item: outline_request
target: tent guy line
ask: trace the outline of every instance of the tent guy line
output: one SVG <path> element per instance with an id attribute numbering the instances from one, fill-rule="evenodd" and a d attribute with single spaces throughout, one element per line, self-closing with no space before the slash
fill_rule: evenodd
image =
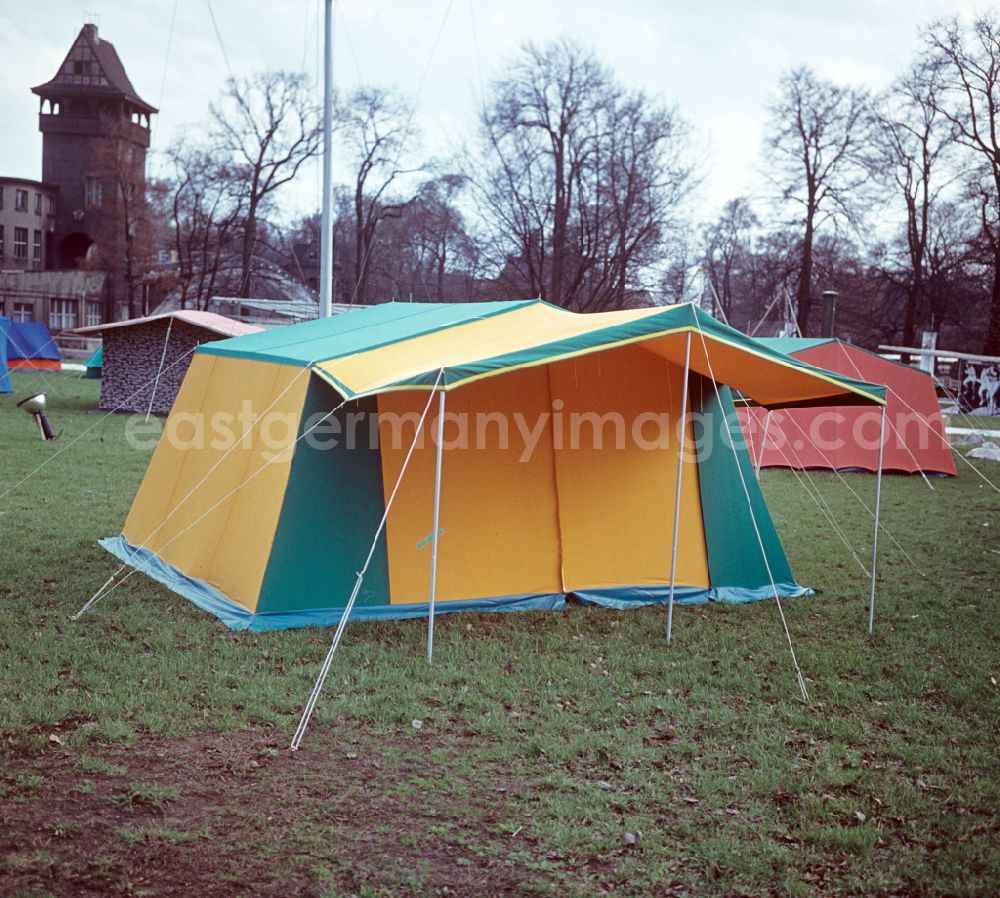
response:
<path id="1" fill-rule="evenodd" d="M 137 545 L 129 558 L 120 565 L 90 599 L 70 619 L 76 620 L 103 598 L 102 592 L 110 586 L 126 567 L 133 563 L 141 550 L 146 547 L 148 542 L 153 539 L 173 516 L 201 486 L 205 484 L 209 477 L 225 460 L 233 451 L 243 445 L 254 429 L 294 385 L 299 376 L 309 371 L 309 368 L 303 368 L 261 413 L 257 415 L 233 444 L 167 514 L 154 531 Z"/>
<path id="2" fill-rule="evenodd" d="M 804 701 L 808 706 L 810 702 L 808 690 L 799 664 L 780 598 L 757 521 L 746 480 L 736 452 L 735 441 L 731 437 L 728 441 L 736 463 L 736 468 L 747 503 L 756 538 L 760 549 L 789 649 L 798 684 Z M 697 317 L 695 319 L 702 342 L 709 370 L 709 378 L 712 383 L 718 404 L 722 404 L 721 396 L 708 352 L 704 334 Z"/>
<path id="3" fill-rule="evenodd" d="M 935 490 L 926 474 L 920 465 L 914 453 L 890 419 L 887 424 L 891 433 L 895 435 L 898 441 L 904 448 L 912 460 L 917 471 L 921 476 L 929 489 Z M 836 347 L 860 379 L 864 379 L 857 365 L 839 341 Z M 916 414 L 915 410 L 891 386 L 886 384 L 887 391 L 901 401 L 908 409 Z M 920 421 L 925 421 L 922 417 L 918 416 Z"/>
<path id="4" fill-rule="evenodd" d="M 329 418 L 350 401 L 346 399 L 304 431 L 288 446 L 268 460 L 242 482 L 228 492 L 197 518 L 186 526 L 160 547 L 161 551 L 171 545 L 215 510 L 252 481 L 269 466 L 281 460 L 283 455 L 292 453 L 296 444 L 325 423 Z M 86 612 L 129 579 L 133 575 L 142 570 L 142 561 L 125 576 L 101 595 L 101 591 L 127 566 L 134 565 L 137 555 L 144 547 L 140 545 L 134 547 L 131 559 L 124 562 L 94 596 L 70 618 L 76 621 Z M 168 518 L 195 492 L 197 488 L 190 491 L 169 514 Z M 160 525 L 146 540 L 151 539 L 166 522 L 166 518 Z M 236 442 L 226 453 L 227 456 L 235 448 L 240 445 L 241 440 Z M 215 470 L 223 459 L 211 468 Z"/>
<path id="5" fill-rule="evenodd" d="M 943 437 L 935 431 L 931 431 L 945 442 L 949 449 L 958 457 L 992 489 L 1000 494 L 1000 488 L 985 474 L 977 467 L 961 452 L 956 450 L 947 442 L 947 438 Z M 942 388 L 947 396 L 958 404 L 958 397 L 951 394 L 946 385 L 937 377 L 932 375 L 934 379 Z M 965 415 L 964 417 L 972 424 L 971 417 Z"/>
<path id="6" fill-rule="evenodd" d="M 337 625 L 331 644 L 304 709 L 290 745 L 290 751 L 297 751 L 304 736 L 329 672 L 335 654 L 375 552 L 379 540 L 385 527 L 391 509 L 415 449 L 420 439 L 435 393 L 430 391 L 422 414 L 414 432 L 414 436 L 403 462 L 377 528 L 363 566 L 357 573 L 354 586 Z M 431 661 L 433 630 L 433 607 L 429 617 L 428 644 L 428 661 Z M 440 466 L 441 450 L 440 436 L 443 423 L 443 407 L 439 419 L 439 437 L 437 459 Z M 436 572 L 436 554 L 432 567 L 432 602 L 433 606 L 434 576 Z M 438 512 L 439 493 L 435 497 L 435 520 Z M 438 384 L 443 378 L 444 368 L 439 371 Z M 437 533 L 435 529 L 434 541 L 436 553 Z M 446 394 L 441 390 L 439 394 L 443 398 Z"/>
<path id="7" fill-rule="evenodd" d="M 779 446 L 778 450 L 799 483 L 827 519 L 841 540 L 861 569 L 866 578 L 869 576 L 869 570 L 864 564 L 855 548 L 848 539 L 845 532 L 839 525 L 820 491 L 811 478 L 808 468 L 797 469 L 791 462 L 785 452 L 783 447 Z M 808 480 L 808 486 L 802 477 L 804 473 Z"/>
<path id="8" fill-rule="evenodd" d="M 153 408 L 156 392 L 163 369 L 166 358 L 167 351 L 174 321 L 173 315 L 169 319 L 160 360 L 150 396 L 148 407 L 146 412 L 145 421 L 148 422 Z"/>
<path id="9" fill-rule="evenodd" d="M 47 465 L 73 446 L 112 415 L 118 412 L 129 402 L 149 386 L 153 382 L 151 378 L 131 394 L 116 407 L 110 410 L 90 426 L 80 433 L 71 441 L 63 445 L 55 452 L 22 479 L 5 490 L 0 496 L 1 501 L 37 474 Z M 163 370 L 169 370 L 200 348 L 196 345 L 179 357 Z"/>
<path id="10" fill-rule="evenodd" d="M 844 485 L 853 495 L 858 502 L 872 518 L 877 520 L 876 512 L 864 501 L 858 492 L 853 489 L 840 470 L 836 468 L 823 450 L 811 440 L 811 445 L 820 453 L 830 466 L 832 471 Z M 927 578 L 928 576 L 915 561 L 908 551 L 903 547 L 884 523 L 878 523 L 881 529 L 907 559 L 921 577 Z M 792 421 L 805 439 L 809 442 L 809 438 L 802 426 L 793 416 Z"/>

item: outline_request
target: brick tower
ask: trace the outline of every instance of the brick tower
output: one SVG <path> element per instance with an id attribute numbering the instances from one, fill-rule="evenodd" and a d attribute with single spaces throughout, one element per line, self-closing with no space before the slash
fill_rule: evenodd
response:
<path id="1" fill-rule="evenodd" d="M 63 268 L 92 267 L 97 247 L 105 259 L 120 257 L 117 244 L 124 243 L 122 184 L 113 169 L 127 165 L 132 186 L 127 189 L 141 196 L 145 193 L 145 160 L 150 141 L 150 118 L 157 110 L 138 96 L 113 45 L 99 37 L 97 25 L 85 23 L 55 76 L 48 82 L 31 89 L 40 99 L 39 128 L 43 135 L 42 181 L 58 189 L 54 230 L 46 238 L 52 242 L 47 251 L 48 267 Z"/>

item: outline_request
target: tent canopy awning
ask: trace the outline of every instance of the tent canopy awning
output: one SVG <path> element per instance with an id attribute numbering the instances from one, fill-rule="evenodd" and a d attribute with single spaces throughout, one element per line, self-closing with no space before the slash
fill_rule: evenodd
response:
<path id="1" fill-rule="evenodd" d="M 284 329 L 218 342 L 199 348 L 199 352 L 308 366 L 347 399 L 389 392 L 433 389 L 438 385 L 449 391 L 482 379 L 635 344 L 683 367 L 689 333 L 691 337 L 690 369 L 732 387 L 762 406 L 885 404 L 885 388 L 837 375 L 793 359 L 725 325 L 692 304 L 588 314 L 573 313 L 538 300 L 516 302 L 433 304 L 394 303 Z"/>

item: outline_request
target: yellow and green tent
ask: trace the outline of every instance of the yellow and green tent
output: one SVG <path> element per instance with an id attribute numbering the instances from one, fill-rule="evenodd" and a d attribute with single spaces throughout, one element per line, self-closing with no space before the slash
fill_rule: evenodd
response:
<path id="1" fill-rule="evenodd" d="M 666 600 L 670 583 L 678 463 L 682 465 L 674 600 L 685 603 L 732 602 L 807 592 L 794 578 L 753 473 L 732 404 L 732 392 L 766 407 L 885 403 L 885 389 L 817 369 L 767 348 L 689 304 L 582 315 L 534 301 L 446 304 L 392 303 L 204 345 L 196 353 L 120 536 L 101 541 L 111 553 L 221 618 L 229 627 L 256 630 L 337 623 L 382 522 L 386 521 L 352 613 L 357 618 L 410 618 L 427 614 L 432 545 L 437 550 L 436 611 L 556 609 L 570 598 L 616 608 Z M 434 391 L 447 396 L 443 451 L 437 454 L 433 415 L 416 434 Z M 443 457 L 439 521 L 434 531 L 435 465 Z M 687 407 L 683 461 L 680 442 L 679 420 Z"/>

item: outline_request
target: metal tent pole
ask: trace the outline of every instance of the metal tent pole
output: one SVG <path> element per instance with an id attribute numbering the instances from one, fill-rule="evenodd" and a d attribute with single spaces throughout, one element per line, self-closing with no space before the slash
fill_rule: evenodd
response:
<path id="1" fill-rule="evenodd" d="M 439 408 L 438 421 L 433 516 L 430 592 L 427 644 L 427 661 L 432 662 L 433 648 L 436 590 L 440 505 L 443 447 L 443 432 L 445 409 L 446 393 L 442 385 L 439 395 Z"/>
<path id="2" fill-rule="evenodd" d="M 690 365 L 691 333 L 689 329 L 687 335 L 683 381 L 682 386 L 682 396 L 677 473 L 676 477 L 671 559 L 666 638 L 667 644 L 671 645 L 672 631 L 672 622 L 676 575 L 676 566 L 682 478 L 686 437 L 688 386 Z"/>
<path id="3" fill-rule="evenodd" d="M 758 480 L 759 480 L 761 464 L 765 445 L 768 433 L 768 428 L 772 410 L 768 409 L 766 414 L 762 437 L 757 453 L 757 458 L 755 468 L 755 472 Z"/>
<path id="4" fill-rule="evenodd" d="M 360 591 L 364 578 L 373 558 L 378 542 L 386 525 L 387 519 L 419 439 L 433 399 L 433 392 L 431 392 L 415 430 L 413 439 L 404 459 L 391 493 L 386 500 L 384 510 L 364 564 L 357 574 L 354 587 L 338 623 L 332 642 L 305 707 L 289 749 L 293 752 L 298 750 L 314 711 L 330 669 L 332 661 Z M 442 368 L 434 387 L 438 385 L 445 372 Z"/>
<path id="5" fill-rule="evenodd" d="M 868 634 L 872 635 L 873 631 L 876 582 L 876 566 L 878 542 L 880 502 L 883 468 L 883 459 L 886 407 L 883 405 L 881 414 L 879 447 L 874 514 L 874 527 L 871 572 L 868 624 Z"/>
<path id="6" fill-rule="evenodd" d="M 319 317 L 330 317 L 332 305 L 332 259 L 333 237 L 332 194 L 332 145 L 333 93 L 333 29 L 334 25 L 333 0 L 325 0 L 324 22 L 325 26 L 324 55 L 324 98 L 323 121 L 322 187 L 323 193 L 321 219 L 321 256 Z"/>

